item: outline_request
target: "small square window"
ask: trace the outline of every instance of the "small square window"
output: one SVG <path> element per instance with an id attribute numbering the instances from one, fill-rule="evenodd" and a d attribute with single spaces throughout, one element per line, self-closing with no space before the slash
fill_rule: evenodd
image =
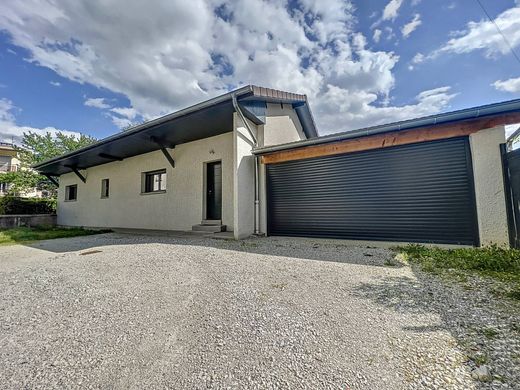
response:
<path id="1" fill-rule="evenodd" d="M 101 184 L 101 198 L 109 198 L 109 179 L 102 179 Z"/>
<path id="2" fill-rule="evenodd" d="M 76 201 L 77 199 L 77 185 L 70 185 L 65 187 L 65 200 L 68 201 Z"/>
<path id="3" fill-rule="evenodd" d="M 162 192 L 166 191 L 166 170 L 158 170 L 160 171 L 147 172 L 143 174 L 142 192 L 145 193 Z"/>

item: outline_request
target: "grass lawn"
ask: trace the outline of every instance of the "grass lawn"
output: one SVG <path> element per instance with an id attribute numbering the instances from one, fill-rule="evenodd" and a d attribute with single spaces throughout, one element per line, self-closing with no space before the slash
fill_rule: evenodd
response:
<path id="1" fill-rule="evenodd" d="M 40 226 L 42 227 L 32 227 L 34 228 L 23 227 L 8 229 L 0 229 L 0 245 L 10 245 L 20 243 L 24 243 L 32 241 L 41 240 L 69 237 L 89 235 L 102 233 L 107 231 L 90 230 L 79 228 L 72 228 L 50 227 Z"/>
<path id="2" fill-rule="evenodd" d="M 422 270 L 442 276 L 453 276 L 463 280 L 466 276 L 471 275 L 494 279 L 508 287 L 505 292 L 505 295 L 512 299 L 520 300 L 520 250 L 516 249 L 506 249 L 495 246 L 491 246 L 480 248 L 443 249 L 435 247 L 427 247 L 419 245 L 409 245 L 395 249 L 401 253 L 408 262 L 418 264 Z"/>

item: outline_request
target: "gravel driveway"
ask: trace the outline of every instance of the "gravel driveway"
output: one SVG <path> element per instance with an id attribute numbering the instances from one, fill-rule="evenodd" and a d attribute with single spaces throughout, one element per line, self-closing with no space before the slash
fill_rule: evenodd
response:
<path id="1" fill-rule="evenodd" d="M 427 303 L 443 296 L 444 286 L 421 282 L 410 268 L 392 262 L 393 254 L 387 249 L 353 247 L 330 241 L 274 238 L 254 239 L 239 242 L 192 236 L 181 237 L 141 236 L 111 233 L 102 235 L 45 241 L 29 246 L 0 247 L 0 388 L 10 389 L 25 388 L 252 388 L 371 389 L 448 388 L 475 389 L 488 386 L 471 378 L 466 356 L 436 305 Z"/>

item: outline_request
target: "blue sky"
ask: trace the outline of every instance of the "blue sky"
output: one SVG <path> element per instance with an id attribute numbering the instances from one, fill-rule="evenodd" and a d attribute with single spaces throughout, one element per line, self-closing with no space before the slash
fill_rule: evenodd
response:
<path id="1" fill-rule="evenodd" d="M 378 1 L 312 0 L 235 0 L 158 1 L 151 7 L 140 1 L 108 0 L 29 0 L 22 2 L 7 1 L 0 4 L 0 141 L 19 140 L 24 130 L 84 132 L 100 139 L 129 125 L 156 117 L 249 83 L 308 94 L 321 135 L 520 97 L 520 65 L 476 1 L 382 0 Z M 520 2 L 512 0 L 481 0 L 520 55 Z"/>

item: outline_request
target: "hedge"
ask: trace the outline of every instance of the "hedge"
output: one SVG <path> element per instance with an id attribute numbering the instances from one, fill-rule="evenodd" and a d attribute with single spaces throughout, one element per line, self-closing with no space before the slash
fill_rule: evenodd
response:
<path id="1" fill-rule="evenodd" d="M 48 198 L 25 198 L 9 196 L 0 197 L 0 215 L 32 214 L 54 214 L 56 211 L 56 199 Z"/>

